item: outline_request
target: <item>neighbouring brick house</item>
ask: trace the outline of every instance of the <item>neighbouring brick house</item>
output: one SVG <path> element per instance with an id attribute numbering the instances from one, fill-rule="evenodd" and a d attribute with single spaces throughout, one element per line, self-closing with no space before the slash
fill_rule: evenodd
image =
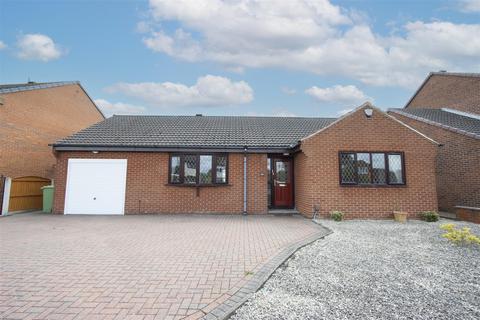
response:
<path id="1" fill-rule="evenodd" d="M 393 116 L 442 144 L 439 150 L 436 162 L 437 186 L 438 201 L 440 210 L 450 212 L 456 212 L 463 216 L 465 210 L 470 211 L 469 215 L 477 215 L 476 221 L 480 223 L 480 74 L 474 74 L 439 72 L 430 74 L 403 109 L 390 109 L 389 113 Z"/>
<path id="2" fill-rule="evenodd" d="M 348 218 L 390 218 L 393 210 L 406 210 L 413 218 L 421 211 L 437 209 L 434 163 L 438 146 L 436 142 L 367 103 L 340 118 L 222 117 L 199 116 L 114 116 L 57 142 L 52 146 L 57 157 L 54 214 L 128 214 L 151 213 L 240 213 L 263 214 L 275 209 L 295 209 L 309 218 L 317 209 L 322 216 L 333 210 L 343 210 Z"/>
<path id="3" fill-rule="evenodd" d="M 59 139 L 100 121 L 104 120 L 104 116 L 89 97 L 79 82 L 69 82 L 37 83 L 31 83 L 0 85 L 0 211 L 3 215 L 9 211 L 15 211 L 41 208 L 42 201 L 40 187 L 51 182 L 54 177 L 55 158 L 49 145 Z"/>

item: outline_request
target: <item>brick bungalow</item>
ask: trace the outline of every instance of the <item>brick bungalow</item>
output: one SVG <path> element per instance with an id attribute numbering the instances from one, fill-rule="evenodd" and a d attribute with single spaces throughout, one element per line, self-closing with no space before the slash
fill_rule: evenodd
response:
<path id="1" fill-rule="evenodd" d="M 30 82 L 19 84 L 6 84 L 0 85 L 0 214 L 18 211 L 42 208 L 42 199 L 40 187 L 51 183 L 54 176 L 54 167 L 56 160 L 48 144 L 61 138 L 70 135 L 79 130 L 105 119 L 103 115 L 82 87 L 79 82 L 63 82 L 41 83 Z"/>
<path id="2" fill-rule="evenodd" d="M 441 143 L 436 161 L 437 189 L 439 209 L 446 212 L 456 213 L 461 219 L 473 221 L 480 223 L 480 74 L 439 72 L 435 72 L 430 74 L 408 102 L 403 109 L 390 109 L 389 113 L 396 118 Z"/>
<path id="3" fill-rule="evenodd" d="M 393 210 L 406 210 L 412 217 L 421 211 L 438 209 L 435 182 L 435 160 L 438 143 L 367 103 L 340 118 L 221 117 L 193 116 L 114 116 L 55 143 L 53 147 L 57 158 L 54 213 L 63 214 L 215 213 L 240 213 L 261 214 L 280 209 L 296 210 L 309 218 L 316 211 L 325 216 L 333 210 L 343 210 L 348 218 L 390 218 Z"/>
<path id="4" fill-rule="evenodd" d="M 128 214 L 161 213 L 239 213 L 262 214 L 281 209 L 296 210 L 308 218 L 317 210 L 323 216 L 334 210 L 343 210 L 348 218 L 390 218 L 393 210 L 406 210 L 412 217 L 421 211 L 437 209 L 434 163 L 438 146 L 436 142 L 367 103 L 340 118 L 221 117 L 207 116 L 114 116 L 55 143 L 53 147 L 57 158 L 54 212 L 58 214 Z"/>

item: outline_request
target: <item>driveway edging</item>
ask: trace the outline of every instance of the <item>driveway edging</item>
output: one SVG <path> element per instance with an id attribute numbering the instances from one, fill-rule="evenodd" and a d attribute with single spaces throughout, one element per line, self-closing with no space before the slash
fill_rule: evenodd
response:
<path id="1" fill-rule="evenodd" d="M 255 273 L 251 279 L 236 292 L 213 309 L 205 314 L 201 319 L 208 320 L 226 320 L 258 290 L 262 287 L 265 282 L 272 276 L 274 272 L 296 252 L 303 247 L 327 236 L 333 233 L 333 231 L 320 224 L 317 220 L 312 220 L 312 222 L 318 226 L 319 231 L 316 233 L 292 244 L 287 247 L 261 267 L 259 271 Z"/>

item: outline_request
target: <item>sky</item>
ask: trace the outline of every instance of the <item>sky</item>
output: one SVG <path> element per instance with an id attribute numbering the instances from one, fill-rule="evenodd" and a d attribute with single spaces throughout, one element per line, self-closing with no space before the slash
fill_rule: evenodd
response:
<path id="1" fill-rule="evenodd" d="M 368 100 L 382 109 L 403 107 L 430 71 L 480 72 L 480 0 L 423 1 L 353 0 L 234 0 L 222 1 L 218 0 L 84 1 L 0 0 L 0 83 L 67 81 L 78 80 L 106 115 L 119 114 L 151 114 L 283 116 L 337 117 Z"/>

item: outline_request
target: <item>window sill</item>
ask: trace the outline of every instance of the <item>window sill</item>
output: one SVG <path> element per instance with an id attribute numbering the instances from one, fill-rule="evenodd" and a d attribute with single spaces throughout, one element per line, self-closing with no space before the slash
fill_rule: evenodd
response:
<path id="1" fill-rule="evenodd" d="M 224 187 L 231 186 L 231 184 L 178 184 L 168 183 L 164 185 L 166 186 L 175 187 L 185 187 L 187 188 L 192 187 L 196 188 L 207 187 Z"/>
<path id="2" fill-rule="evenodd" d="M 362 188 L 404 188 L 408 186 L 405 184 L 382 185 L 364 184 L 340 184 L 340 187 L 355 188 L 355 187 Z"/>

